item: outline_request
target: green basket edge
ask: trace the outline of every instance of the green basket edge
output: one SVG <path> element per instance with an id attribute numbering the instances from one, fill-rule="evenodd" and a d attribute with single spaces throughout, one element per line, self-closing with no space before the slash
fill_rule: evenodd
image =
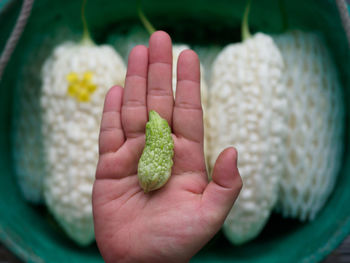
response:
<path id="1" fill-rule="evenodd" d="M 302 262 L 304 263 L 319 262 L 326 258 L 329 255 L 336 249 L 339 247 L 339 246 L 345 239 L 350 233 L 350 216 L 348 216 L 345 221 L 339 228 L 332 236 L 327 243 L 324 244 L 324 246 L 320 247 L 312 254 L 307 257 L 304 258 Z"/>
<path id="2" fill-rule="evenodd" d="M 0 240 L 5 247 L 9 250 L 18 258 L 24 261 L 24 262 L 33 263 L 44 263 L 45 261 L 43 260 L 37 255 L 31 251 L 28 251 L 26 248 L 22 247 L 17 243 L 16 244 L 15 237 L 11 238 L 11 235 L 4 230 L 0 225 Z"/>
<path id="3" fill-rule="evenodd" d="M 322 260 L 338 247 L 343 241 L 350 233 L 350 216 L 348 216 L 345 221 L 339 228 L 339 230 L 332 235 L 327 243 L 326 243 L 312 254 L 304 258 L 302 262 L 319 262 Z M 16 243 L 14 237 L 11 238 L 11 234 L 4 230 L 0 224 L 0 240 L 3 244 L 7 248 L 19 258 L 25 262 L 42 263 L 44 262 L 40 257 L 31 251 L 29 251 Z M 14 0 L 2 0 L 0 3 L 0 15 L 18 1 Z M 348 11 L 350 16 L 350 3 L 347 2 Z M 348 159 L 345 163 L 350 161 Z"/>
<path id="4" fill-rule="evenodd" d="M 10 0 L 2 0 L 0 3 L 0 14 L 2 11 L 2 9 L 6 9 L 4 7 L 8 4 Z"/>

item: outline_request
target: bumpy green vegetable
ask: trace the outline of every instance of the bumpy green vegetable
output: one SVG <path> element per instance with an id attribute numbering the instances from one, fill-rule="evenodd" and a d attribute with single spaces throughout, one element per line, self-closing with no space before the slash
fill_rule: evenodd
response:
<path id="1" fill-rule="evenodd" d="M 172 159 L 174 152 L 173 150 L 174 144 L 171 134 L 171 130 L 166 120 L 160 117 L 158 113 L 154 111 L 149 111 L 149 121 L 146 125 L 146 143 L 138 165 L 138 176 L 140 185 L 145 192 L 146 193 L 160 188 L 167 182 L 170 177 L 173 163 Z"/>

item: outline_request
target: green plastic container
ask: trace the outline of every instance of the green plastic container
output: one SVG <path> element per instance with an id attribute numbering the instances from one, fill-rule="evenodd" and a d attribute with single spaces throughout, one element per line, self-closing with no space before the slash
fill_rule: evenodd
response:
<path id="1" fill-rule="evenodd" d="M 318 262 L 338 246 L 349 233 L 350 227 L 350 144 L 349 121 L 350 79 L 350 54 L 335 2 L 330 0 L 298 0 L 286 2 L 290 29 L 298 28 L 308 31 L 320 31 L 324 33 L 328 45 L 331 50 L 339 70 L 345 94 L 344 98 L 346 106 L 346 137 L 344 141 L 345 149 L 342 167 L 336 189 L 315 221 L 305 224 L 292 220 L 286 220 L 277 215 L 273 215 L 261 235 L 253 241 L 240 247 L 232 247 L 220 232 L 219 234 L 191 260 L 195 262 Z M 81 1 L 52 1 L 36 0 L 28 24 L 6 69 L 0 87 L 0 239 L 9 249 L 27 262 L 103 262 L 95 243 L 87 248 L 80 248 L 68 239 L 56 225 L 43 207 L 32 206 L 23 200 L 15 180 L 11 146 L 11 120 L 16 101 L 16 90 L 20 85 L 19 73 L 28 60 L 32 49 L 41 43 L 47 37 L 52 37 L 58 28 L 67 28 L 74 33 L 81 32 L 80 10 Z M 239 40 L 239 29 L 245 1 L 215 0 L 191 0 L 163 1 L 149 0 L 143 3 L 144 10 L 157 28 L 166 30 L 170 33 L 174 41 L 195 44 L 218 44 L 222 45 Z M 98 0 L 88 0 L 87 17 L 92 34 L 98 43 L 103 43 L 112 32 L 123 33 L 130 25 L 139 24 L 137 17 L 137 1 Z M 271 33 L 279 33 L 282 29 L 282 20 L 277 0 L 260 0 L 253 2 L 250 20 L 252 32 L 261 31 Z M 5 1 L 0 4 L 0 50 L 2 50 L 19 12 L 21 1 Z"/>

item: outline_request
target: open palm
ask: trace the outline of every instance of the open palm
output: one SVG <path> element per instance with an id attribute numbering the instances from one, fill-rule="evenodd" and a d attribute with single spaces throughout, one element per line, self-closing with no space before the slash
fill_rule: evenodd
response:
<path id="1" fill-rule="evenodd" d="M 93 208 L 96 240 L 101 253 L 106 262 L 187 262 L 218 231 L 237 197 L 242 185 L 242 182 L 237 169 L 237 154 L 234 148 L 228 148 L 219 156 L 213 171 L 213 180 L 208 183 L 203 151 L 203 122 L 200 98 L 200 70 L 198 56 L 191 50 L 182 51 L 178 61 L 176 97 L 174 102 L 172 90 L 172 46 L 170 37 L 164 32 L 158 31 L 151 36 L 148 48 L 144 46 L 137 46 L 130 52 L 125 87 L 113 87 L 106 96 L 99 140 L 100 157 L 97 168 L 93 192 Z M 146 194 L 138 184 L 137 165 L 145 144 L 145 128 L 149 110 L 154 110 L 167 120 L 172 129 L 174 142 L 174 163 L 171 177 L 165 186 L 158 190 Z"/>

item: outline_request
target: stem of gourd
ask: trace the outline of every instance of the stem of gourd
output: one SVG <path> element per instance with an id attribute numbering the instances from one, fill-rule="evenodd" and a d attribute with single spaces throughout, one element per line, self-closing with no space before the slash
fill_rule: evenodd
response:
<path id="1" fill-rule="evenodd" d="M 93 44 L 93 42 L 90 34 L 89 31 L 87 23 L 85 14 L 85 10 L 86 2 L 88 0 L 83 0 L 82 6 L 81 9 L 81 17 L 83 25 L 83 36 L 81 42 L 83 44 Z"/>
<path id="2" fill-rule="evenodd" d="M 154 27 L 147 18 L 144 13 L 141 6 L 141 1 L 139 1 L 138 8 L 138 15 L 143 25 L 150 35 L 151 35 L 157 30 Z"/>
<path id="3" fill-rule="evenodd" d="M 251 34 L 249 30 L 249 17 L 251 2 L 251 0 L 248 0 L 244 13 L 244 14 L 242 22 L 241 30 L 242 34 L 242 40 L 244 41 L 250 38 L 251 36 Z"/>

